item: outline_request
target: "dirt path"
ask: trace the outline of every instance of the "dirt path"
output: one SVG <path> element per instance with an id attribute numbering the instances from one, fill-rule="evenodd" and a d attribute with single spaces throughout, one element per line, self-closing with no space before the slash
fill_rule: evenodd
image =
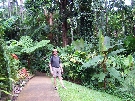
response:
<path id="1" fill-rule="evenodd" d="M 51 80 L 52 79 L 46 76 L 42 76 L 42 75 L 40 76 L 36 76 L 31 79 L 25 86 L 24 88 L 19 95 L 17 99 L 17 101 L 61 101 L 58 94 L 56 90 L 54 90 L 53 84 Z"/>

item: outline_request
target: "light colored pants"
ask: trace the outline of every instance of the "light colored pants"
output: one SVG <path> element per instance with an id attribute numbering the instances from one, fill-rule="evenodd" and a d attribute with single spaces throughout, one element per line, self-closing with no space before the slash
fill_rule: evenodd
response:
<path id="1" fill-rule="evenodd" d="M 62 75 L 61 74 L 61 70 L 62 69 L 53 67 L 52 70 L 53 68 L 53 77 L 61 77 Z"/>

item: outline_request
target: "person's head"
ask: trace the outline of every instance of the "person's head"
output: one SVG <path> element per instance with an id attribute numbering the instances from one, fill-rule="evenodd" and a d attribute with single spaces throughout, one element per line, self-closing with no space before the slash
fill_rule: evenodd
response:
<path id="1" fill-rule="evenodd" d="M 52 53 L 53 55 L 57 55 L 58 52 L 57 49 L 53 49 Z"/>

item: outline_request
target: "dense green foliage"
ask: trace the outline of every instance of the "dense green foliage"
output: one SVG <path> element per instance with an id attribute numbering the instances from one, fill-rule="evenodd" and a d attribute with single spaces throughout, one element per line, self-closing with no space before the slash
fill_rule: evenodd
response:
<path id="1" fill-rule="evenodd" d="M 113 48 L 120 45 L 121 44 L 117 44 L 112 46 L 106 46 L 108 45 L 102 46 L 105 49 L 102 48 L 102 55 L 100 51 L 91 51 L 93 47 L 92 48 L 93 44 L 91 44 L 83 43 L 82 38 L 81 40 L 77 40 L 77 41 L 72 44 L 74 45 L 68 46 L 63 48 L 61 52 L 61 57 L 63 61 L 65 73 L 64 76 L 65 79 L 76 83 L 84 85 L 88 87 L 103 88 L 103 87 L 109 90 L 111 90 L 111 93 L 115 92 L 114 94 L 118 95 L 122 98 L 125 99 L 129 98 L 130 99 L 135 98 L 133 97 L 134 93 L 133 90 L 135 89 L 134 82 L 134 69 L 135 71 L 134 63 L 134 59 L 132 55 L 125 56 L 123 55 L 119 55 L 126 49 L 119 48 L 121 49 L 115 48 L 117 49 Z M 106 40 L 108 43 L 109 45 L 109 42 L 106 38 Z M 102 38 L 104 39 L 103 35 Z M 126 91 L 127 93 L 124 92 Z"/>
<path id="2" fill-rule="evenodd" d="M 49 73 L 48 63 L 50 58 L 52 49 L 56 47 L 59 51 L 59 54 L 62 60 L 64 68 L 64 79 L 98 90 L 105 91 L 112 94 L 120 97 L 124 100 L 133 100 L 135 96 L 134 89 L 135 91 L 135 76 L 134 78 L 135 70 L 135 63 L 134 59 L 135 57 L 134 48 L 135 41 L 134 37 L 135 31 L 135 4 L 134 0 L 132 0 L 131 5 L 126 5 L 123 0 L 116 0 L 114 3 L 114 0 L 72 0 L 35 0 L 37 1 L 30 0 L 26 0 L 23 7 L 23 4 L 18 5 L 17 0 L 8 0 L 8 6 L 5 4 L 7 0 L 1 0 L 0 2 L 2 6 L 0 6 L 0 72 L 0 93 L 2 90 L 2 97 L 4 92 L 7 94 L 12 91 L 12 84 L 19 80 L 17 74 L 19 69 L 25 67 L 33 73 L 37 70 L 43 72 Z"/>

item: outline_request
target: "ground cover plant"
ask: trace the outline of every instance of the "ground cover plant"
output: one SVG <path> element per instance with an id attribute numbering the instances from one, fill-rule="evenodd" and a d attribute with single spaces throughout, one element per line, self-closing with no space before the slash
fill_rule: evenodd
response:
<path id="1" fill-rule="evenodd" d="M 110 94 L 107 94 L 107 93 L 94 90 L 91 89 L 77 84 L 66 81 L 64 81 L 64 83 L 67 88 L 66 90 L 64 89 L 59 85 L 58 92 L 61 99 L 61 101 L 121 101 L 123 100 L 119 98 Z"/>

